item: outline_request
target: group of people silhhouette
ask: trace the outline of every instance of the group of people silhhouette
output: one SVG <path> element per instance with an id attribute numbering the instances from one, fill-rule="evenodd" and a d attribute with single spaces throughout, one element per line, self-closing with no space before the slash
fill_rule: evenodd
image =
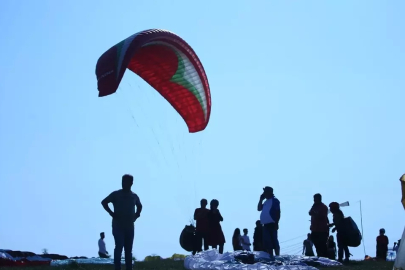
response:
<path id="1" fill-rule="evenodd" d="M 101 201 L 102 205 L 112 218 L 112 232 L 115 241 L 114 258 L 115 270 L 121 269 L 121 255 L 124 248 L 125 251 L 125 264 L 127 270 L 132 270 L 132 250 L 134 235 L 134 222 L 140 217 L 142 206 L 138 195 L 131 191 L 134 176 L 126 174 L 122 178 L 122 189 L 113 192 Z M 304 243 L 303 255 L 313 256 L 312 244 L 314 245 L 318 256 L 336 259 L 336 245 L 332 235 L 328 235 L 331 228 L 333 232 L 337 231 L 338 260 L 343 260 L 343 254 L 348 261 L 350 254 L 345 235 L 345 227 L 343 226 L 344 216 L 338 203 L 334 202 L 329 204 L 329 209 L 333 216 L 333 223 L 328 222 L 328 207 L 323 203 L 321 194 L 314 194 L 314 203 L 309 212 L 311 219 L 310 233 Z M 279 222 L 281 215 L 280 201 L 274 196 L 273 188 L 266 186 L 263 190 L 257 206 L 257 211 L 260 211 L 260 220 L 256 221 L 256 225 L 253 237 L 253 251 L 264 251 L 268 253 L 272 259 L 276 255 L 280 255 L 280 247 L 278 239 Z M 195 240 L 193 254 L 203 250 L 207 250 L 211 247 L 217 249 L 222 254 L 224 250 L 225 238 L 221 225 L 223 218 L 218 208 L 220 202 L 215 199 L 211 200 L 209 209 L 207 209 L 208 200 L 202 198 L 200 207 L 195 210 L 194 217 L 196 224 Z M 242 236 L 239 228 L 234 231 L 232 242 L 234 250 L 252 250 L 247 228 L 243 230 Z M 385 230 L 381 229 L 377 242 L 377 258 L 385 259 L 388 248 L 388 239 L 385 235 Z M 99 256 L 103 258 L 109 257 L 104 241 L 105 234 L 100 232 L 99 247 Z M 108 203 L 113 203 L 114 211 L 109 208 Z"/>
<path id="2" fill-rule="evenodd" d="M 339 204 L 335 202 L 329 203 L 329 208 L 323 203 L 321 194 L 314 194 L 314 203 L 309 212 L 311 219 L 311 224 L 310 228 L 311 232 L 307 240 L 311 241 L 315 247 L 317 256 L 324 257 L 328 257 L 332 259 L 336 259 L 336 246 L 333 237 L 329 236 L 330 227 L 332 229 L 332 233 L 337 232 L 338 261 L 342 261 L 344 256 L 346 261 L 348 261 L 351 254 L 347 245 L 345 235 L 345 228 L 343 225 L 344 215 L 340 208 Z M 333 221 L 331 224 L 328 217 L 328 209 L 333 215 Z M 307 245 L 306 250 L 310 249 Z"/>
<path id="3" fill-rule="evenodd" d="M 222 222 L 223 218 L 218 208 L 219 204 L 219 201 L 215 199 L 211 200 L 210 205 L 210 209 L 207 209 L 208 200 L 202 199 L 200 203 L 201 207 L 196 209 L 194 214 L 194 218 L 196 221 L 196 234 L 194 246 L 193 254 L 202 251 L 202 245 L 204 245 L 204 250 L 208 250 L 210 245 L 213 248 L 218 249 L 222 255 L 225 242 L 225 238 L 220 222 Z"/>
<path id="4" fill-rule="evenodd" d="M 314 194 L 314 203 L 309 212 L 311 219 L 310 233 L 304 243 L 303 254 L 309 256 L 315 256 L 312 246 L 315 246 L 317 256 L 336 259 L 336 252 L 340 261 L 348 261 L 351 255 L 348 247 L 347 240 L 348 236 L 344 222 L 345 217 L 338 203 L 334 202 L 329 204 L 329 208 L 323 203 L 321 194 Z M 274 195 L 273 188 L 267 186 L 263 190 L 256 209 L 260 212 L 260 220 L 256 221 L 256 226 L 253 238 L 253 251 L 266 251 L 272 258 L 280 254 L 280 247 L 278 239 L 278 235 L 279 223 L 281 215 L 280 201 Z M 225 238 L 220 223 L 224 220 L 218 209 L 218 200 L 211 200 L 210 209 L 206 209 L 207 202 L 204 198 L 201 202 L 201 207 L 195 210 L 194 218 L 196 221 L 196 231 L 197 239 L 193 254 L 202 250 L 202 245 L 205 250 L 219 246 L 219 252 L 223 254 L 223 246 L 225 242 Z M 232 239 L 232 245 L 234 250 L 245 250 L 250 251 L 251 242 L 247 234 L 248 230 L 244 229 L 242 237 L 239 227 L 234 232 Z M 333 236 L 329 234 L 332 228 L 332 233 L 337 232 L 337 249 Z M 328 213 L 329 209 L 333 216 L 333 222 L 329 222 Z"/>
<path id="5" fill-rule="evenodd" d="M 272 258 L 274 255 L 273 250 L 277 256 L 280 254 L 280 248 L 278 240 L 278 226 L 280 218 L 280 201 L 274 196 L 272 187 L 265 187 L 258 203 L 257 210 L 261 212 L 260 217 L 260 221 L 256 221 L 256 226 L 253 238 L 253 249 L 256 251 L 265 251 L 269 253 Z M 196 222 L 196 238 L 193 254 L 203 250 L 208 250 L 210 246 L 213 248 L 218 248 L 219 253 L 223 254 L 223 249 L 225 242 L 225 237 L 220 224 L 224 220 L 218 209 L 219 201 L 214 199 L 210 203 L 210 209 L 205 208 L 208 203 L 206 199 L 201 199 L 201 207 L 196 209 L 194 215 Z M 251 245 L 247 229 L 243 230 L 243 236 L 237 227 L 234 232 L 232 239 L 232 243 L 234 250 L 250 250 Z"/>

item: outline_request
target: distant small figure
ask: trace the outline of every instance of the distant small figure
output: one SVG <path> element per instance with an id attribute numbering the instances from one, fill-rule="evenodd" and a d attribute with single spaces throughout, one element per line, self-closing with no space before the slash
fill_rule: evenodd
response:
<path id="1" fill-rule="evenodd" d="M 311 217 L 311 224 L 310 228 L 311 232 L 311 239 L 315 246 L 318 257 L 327 257 L 327 249 L 326 244 L 329 234 L 329 229 L 328 208 L 322 201 L 322 195 L 318 193 L 313 196 L 314 203 L 309 212 L 309 214 Z"/>
<path id="2" fill-rule="evenodd" d="M 208 233 L 209 227 L 209 222 L 207 216 L 210 210 L 206 208 L 206 207 L 208 203 L 206 199 L 202 199 L 200 202 L 200 208 L 195 209 L 194 216 L 194 220 L 196 220 L 196 226 L 195 245 L 194 249 L 192 253 L 194 255 L 198 252 L 202 252 L 202 246 L 204 243 L 204 250 L 208 250 L 209 248 L 207 240 Z"/>
<path id="3" fill-rule="evenodd" d="M 223 218 L 218 209 L 219 204 L 219 200 L 213 199 L 210 203 L 210 210 L 207 215 L 208 220 L 209 224 L 208 243 L 208 245 L 215 249 L 219 248 L 218 249 L 219 253 L 223 254 L 225 239 L 220 222 L 222 222 Z"/>
<path id="4" fill-rule="evenodd" d="M 263 247 L 264 251 L 268 252 L 271 259 L 274 259 L 273 250 L 278 257 L 280 254 L 280 247 L 278 239 L 278 235 L 279 223 L 281 214 L 280 205 L 280 201 L 275 197 L 273 192 L 273 188 L 266 186 L 263 190 L 258 203 L 257 210 L 261 212 L 260 216 L 260 220 L 263 226 Z"/>
<path id="5" fill-rule="evenodd" d="M 383 228 L 379 230 L 379 235 L 376 239 L 376 257 L 378 260 L 382 260 L 386 261 L 387 260 L 387 256 L 389 240 L 387 236 L 385 234 L 385 228 L 384 230 Z"/>
<path id="6" fill-rule="evenodd" d="M 336 247 L 336 243 L 335 243 L 333 235 L 330 235 L 327 242 L 328 254 L 328 258 L 332 260 L 336 260 L 336 255 L 337 251 Z"/>
<path id="7" fill-rule="evenodd" d="M 251 251 L 250 245 L 251 247 L 250 239 L 248 235 L 248 229 L 244 228 L 243 231 L 243 236 L 241 237 L 242 239 L 242 246 L 243 250 L 250 251 Z"/>
<path id="8" fill-rule="evenodd" d="M 234 233 L 232 239 L 233 250 L 236 251 L 244 250 L 243 249 L 241 243 L 241 233 L 239 228 L 236 228 L 234 231 Z"/>
<path id="9" fill-rule="evenodd" d="M 110 256 L 108 254 L 104 240 L 105 236 L 104 232 L 101 232 L 100 235 L 100 239 L 98 241 L 98 245 L 99 249 L 98 253 L 100 258 L 109 258 Z"/>
<path id="10" fill-rule="evenodd" d="M 394 242 L 394 244 L 393 251 L 397 252 L 399 248 L 401 240 L 400 238 L 397 242 Z"/>
<path id="11" fill-rule="evenodd" d="M 309 232 L 307 235 L 307 239 L 304 240 L 303 245 L 303 250 L 302 254 L 306 256 L 314 256 L 313 247 L 313 242 L 311 240 L 311 235 Z"/>
<path id="12" fill-rule="evenodd" d="M 333 227 L 332 232 L 333 234 L 336 230 L 337 231 L 337 235 L 338 255 L 338 261 L 342 261 L 343 259 L 343 252 L 345 256 L 345 261 L 349 261 L 350 254 L 348 246 L 346 245 L 345 238 L 345 232 L 343 224 L 344 219 L 344 215 L 342 211 L 340 209 L 339 203 L 335 202 L 333 202 L 329 204 L 329 206 L 330 210 L 333 215 L 333 223 L 328 226 Z"/>
<path id="13" fill-rule="evenodd" d="M 253 250 L 256 251 L 263 251 L 263 243 L 262 245 L 263 239 L 263 235 L 262 231 L 263 231 L 262 225 L 260 221 L 261 220 L 257 220 L 256 222 L 256 226 L 254 230 L 253 239 Z"/>

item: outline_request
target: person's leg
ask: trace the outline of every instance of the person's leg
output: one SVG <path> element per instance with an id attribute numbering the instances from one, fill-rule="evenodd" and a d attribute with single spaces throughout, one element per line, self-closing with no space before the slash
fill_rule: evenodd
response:
<path id="1" fill-rule="evenodd" d="M 124 242 L 125 256 L 125 260 L 126 270 L 132 270 L 132 261 L 133 263 L 132 256 L 132 252 L 134 236 L 134 227 L 133 225 L 125 228 L 125 237 Z"/>
<path id="2" fill-rule="evenodd" d="M 276 256 L 279 256 L 280 254 L 280 247 L 278 239 L 278 225 L 273 223 L 271 223 L 270 230 L 272 242 L 272 246 L 274 250 Z"/>
<path id="3" fill-rule="evenodd" d="M 121 258 L 122 252 L 124 245 L 124 233 L 121 227 L 116 225 L 113 225 L 112 231 L 115 242 L 114 255 L 114 262 L 115 270 L 121 270 Z"/>
<path id="4" fill-rule="evenodd" d="M 311 235 L 311 239 L 315 247 L 316 252 L 318 257 L 321 257 L 322 250 L 321 252 L 319 242 L 319 236 L 317 232 L 312 232 Z"/>
<path id="5" fill-rule="evenodd" d="M 223 254 L 224 244 L 220 244 L 219 247 L 219 253 L 222 254 Z"/>
<path id="6" fill-rule="evenodd" d="M 338 251 L 338 259 L 340 262 L 343 258 L 344 247 L 341 235 L 340 235 L 338 231 L 337 235 L 337 239 Z"/>
<path id="7" fill-rule="evenodd" d="M 328 257 L 328 252 L 327 243 L 329 235 L 329 232 L 325 232 L 323 233 L 322 234 L 322 238 L 319 243 L 322 255 L 321 257 Z"/>
<path id="8" fill-rule="evenodd" d="M 349 260 L 350 257 L 350 253 L 349 249 L 347 245 L 344 245 L 344 246 L 343 250 L 344 248 L 345 259 L 348 260 Z"/>
<path id="9" fill-rule="evenodd" d="M 100 258 L 108 258 L 107 254 L 105 254 L 98 252 Z"/>
<path id="10" fill-rule="evenodd" d="M 196 253 L 201 251 L 202 242 L 201 233 L 197 232 L 195 232 L 195 234 L 193 238 L 193 250 L 192 254 L 195 255 Z"/>
<path id="11" fill-rule="evenodd" d="M 204 249 L 205 251 L 209 249 L 209 246 L 207 240 L 207 233 L 202 233 L 202 238 L 204 246 Z"/>
<path id="12" fill-rule="evenodd" d="M 270 257 L 270 258 L 274 258 L 273 248 L 273 236 L 271 230 L 271 225 L 269 224 L 265 224 L 263 227 L 263 251 L 269 253 Z"/>

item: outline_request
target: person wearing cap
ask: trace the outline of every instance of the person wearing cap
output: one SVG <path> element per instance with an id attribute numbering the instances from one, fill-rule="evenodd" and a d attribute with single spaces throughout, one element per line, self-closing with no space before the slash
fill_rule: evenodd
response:
<path id="1" fill-rule="evenodd" d="M 109 213 L 112 218 L 112 232 L 115 240 L 114 259 L 115 270 L 121 270 L 121 260 L 122 250 L 125 249 L 125 260 L 126 270 L 132 270 L 132 251 L 134 235 L 134 223 L 140 216 L 142 209 L 142 205 L 138 196 L 138 195 L 131 191 L 131 188 L 133 184 L 133 176 L 128 174 L 122 175 L 122 189 L 114 191 L 105 198 L 101 203 L 104 209 Z M 108 203 L 112 203 L 114 207 L 114 213 L 109 207 Z"/>
<path id="2" fill-rule="evenodd" d="M 311 238 L 316 250 L 317 256 L 320 257 L 328 257 L 327 244 L 329 233 L 328 207 L 322 202 L 322 198 L 321 194 L 317 193 L 313 197 L 314 202 L 308 214 L 311 216 L 311 223 L 310 227 L 311 233 Z"/>
<path id="3" fill-rule="evenodd" d="M 379 235 L 376 239 L 376 258 L 379 260 L 386 260 L 387 256 L 389 241 L 388 237 L 385 234 L 385 229 L 383 228 L 382 227 L 379 231 Z"/>
<path id="4" fill-rule="evenodd" d="M 260 217 L 260 221 L 263 226 L 263 250 L 269 253 L 271 258 L 274 258 L 273 251 L 274 249 L 275 255 L 280 256 L 280 248 L 278 238 L 278 226 L 281 214 L 280 205 L 280 201 L 275 197 L 273 192 L 273 188 L 266 186 L 263 190 L 257 208 L 258 211 L 261 211 Z"/>

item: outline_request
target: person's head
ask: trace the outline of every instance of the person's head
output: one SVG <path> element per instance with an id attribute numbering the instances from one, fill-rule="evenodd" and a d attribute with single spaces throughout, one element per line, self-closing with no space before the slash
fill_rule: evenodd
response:
<path id="1" fill-rule="evenodd" d="M 328 239 L 331 243 L 332 241 L 333 243 L 334 239 L 333 235 L 330 235 Z"/>
<path id="2" fill-rule="evenodd" d="M 384 235 L 385 233 L 385 229 L 383 228 L 382 227 L 379 231 L 380 236 L 381 235 Z"/>
<path id="3" fill-rule="evenodd" d="M 203 200 L 202 198 L 200 202 L 201 208 L 205 209 L 208 203 L 206 199 L 203 198 Z"/>
<path id="4" fill-rule="evenodd" d="M 126 174 L 122 176 L 122 189 L 125 191 L 130 191 L 133 184 L 133 176 L 129 174 Z"/>
<path id="5" fill-rule="evenodd" d="M 233 237 L 240 236 L 241 232 L 240 234 L 240 229 L 238 228 L 237 227 L 234 231 Z"/>
<path id="6" fill-rule="evenodd" d="M 340 208 L 339 203 L 335 202 L 333 202 L 329 204 L 329 208 L 331 212 L 332 213 L 336 213 Z"/>
<path id="7" fill-rule="evenodd" d="M 311 234 L 309 232 L 307 235 L 307 239 L 311 240 L 309 239 L 311 239 Z"/>
<path id="8" fill-rule="evenodd" d="M 273 189 L 272 187 L 267 186 L 263 188 L 263 193 L 265 198 L 268 199 L 272 198 L 274 196 Z"/>
<path id="9" fill-rule="evenodd" d="M 244 235 L 247 235 L 248 234 L 248 230 L 249 229 L 245 228 L 243 230 Z"/>
<path id="10" fill-rule="evenodd" d="M 261 223 L 260 220 L 257 220 L 256 223 L 256 227 L 261 227 Z"/>
<path id="11" fill-rule="evenodd" d="M 210 204 L 210 208 L 211 210 L 215 210 L 218 209 L 219 203 L 219 201 L 215 199 L 211 200 Z"/>
<path id="12" fill-rule="evenodd" d="M 321 203 L 322 201 L 322 195 L 318 193 L 313 196 L 314 200 L 314 203 Z"/>
<path id="13" fill-rule="evenodd" d="M 100 234 L 100 238 L 103 239 L 105 238 L 105 236 L 104 232 L 101 232 Z"/>

